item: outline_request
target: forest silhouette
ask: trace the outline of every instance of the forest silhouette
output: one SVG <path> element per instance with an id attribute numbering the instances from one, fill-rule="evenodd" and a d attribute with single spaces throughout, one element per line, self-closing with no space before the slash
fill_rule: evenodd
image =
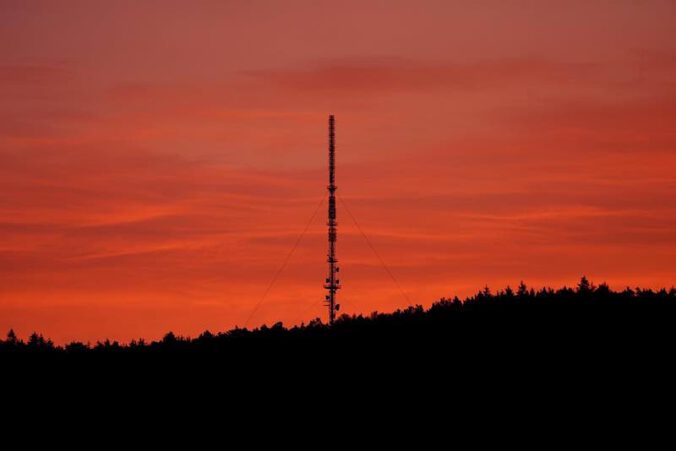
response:
<path id="1" fill-rule="evenodd" d="M 331 327 L 316 319 L 302 325 L 286 328 L 282 323 L 251 329 L 235 328 L 227 332 L 213 333 L 206 331 L 196 338 L 180 337 L 169 331 L 161 340 L 147 342 L 141 339 L 122 344 L 116 341 L 105 340 L 92 345 L 79 342 L 59 346 L 36 332 L 26 340 L 19 339 L 12 329 L 0 343 L 0 355 L 40 355 L 66 359 L 119 357 L 196 356 L 222 355 L 227 361 L 256 363 L 284 360 L 309 361 L 351 359 L 394 359 L 409 361 L 433 356 L 438 359 L 489 356 L 511 357 L 545 355 L 585 357 L 643 355 L 672 347 L 674 341 L 673 322 L 676 317 L 676 288 L 655 290 L 638 288 L 613 291 L 606 284 L 594 285 L 584 276 L 575 287 L 533 289 L 522 283 L 515 290 L 509 287 L 494 293 L 487 287 L 465 300 L 443 298 L 426 310 L 421 306 L 413 306 L 390 313 L 372 313 L 368 315 L 341 315 Z"/>

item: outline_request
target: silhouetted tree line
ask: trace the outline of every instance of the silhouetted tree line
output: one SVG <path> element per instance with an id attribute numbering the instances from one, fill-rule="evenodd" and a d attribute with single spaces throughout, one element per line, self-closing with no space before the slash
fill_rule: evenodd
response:
<path id="1" fill-rule="evenodd" d="M 396 353 L 404 357 L 436 352 L 457 357 L 478 349 L 505 352 L 521 351 L 546 352 L 568 348 L 583 351 L 588 355 L 610 351 L 627 352 L 646 345 L 667 346 L 674 342 L 673 324 L 676 317 L 676 288 L 653 290 L 639 288 L 613 292 L 606 284 L 594 285 L 584 276 L 575 288 L 564 287 L 556 290 L 550 288 L 532 289 L 521 283 L 515 291 L 509 287 L 494 293 L 487 287 L 465 300 L 443 298 L 426 310 L 418 305 L 388 313 L 373 312 L 369 315 L 342 315 L 331 327 L 316 319 L 299 326 L 285 328 L 281 322 L 251 330 L 238 328 L 216 334 L 206 331 L 196 338 L 182 337 L 170 332 L 158 341 L 133 340 L 127 344 L 106 340 L 92 345 L 79 342 L 59 346 L 35 332 L 26 341 L 19 339 L 11 329 L 4 340 L 0 340 L 0 353 L 37 353 L 59 355 L 148 355 L 222 353 L 232 357 L 258 358 L 265 355 L 281 358 L 319 356 L 331 351 L 334 357 L 344 355 L 378 356 L 384 353 Z"/>

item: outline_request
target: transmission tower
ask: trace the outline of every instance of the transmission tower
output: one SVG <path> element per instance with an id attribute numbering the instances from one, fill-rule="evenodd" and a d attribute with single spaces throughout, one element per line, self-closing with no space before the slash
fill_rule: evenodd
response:
<path id="1" fill-rule="evenodd" d="M 328 276 L 325 280 L 324 288 L 329 291 L 325 298 L 325 304 L 328 308 L 329 312 L 328 320 L 330 325 L 334 322 L 336 313 L 339 309 L 340 305 L 336 303 L 336 298 L 337 290 L 341 288 L 338 276 L 339 268 L 337 265 L 338 261 L 336 257 L 337 224 L 336 217 L 336 203 L 335 192 L 337 188 L 335 184 L 335 119 L 333 115 L 329 115 L 329 179 L 328 192 L 329 196 L 328 211 L 328 256 L 327 260 L 328 264 Z"/>

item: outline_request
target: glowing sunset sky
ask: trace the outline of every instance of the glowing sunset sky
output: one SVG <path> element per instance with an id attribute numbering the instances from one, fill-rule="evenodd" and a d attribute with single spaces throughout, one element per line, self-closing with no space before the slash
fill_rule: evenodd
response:
<path id="1" fill-rule="evenodd" d="M 22 336 L 36 329 L 59 342 L 74 340 L 157 338 L 170 329 L 184 336 L 242 326 L 327 189 L 327 116 L 333 112 L 337 123 L 338 195 L 344 199 L 412 301 L 427 305 L 443 296 L 468 295 L 487 284 L 495 289 L 525 281 L 532 286 L 574 284 L 581 274 L 613 286 L 672 286 L 676 273 L 676 1 L 486 1 L 141 1 L 0 1 L 0 335 L 12 327 Z M 281 320 L 289 324 L 323 316 L 326 243 L 325 205 L 249 326 Z M 339 256 L 344 289 L 338 293 L 343 312 L 389 311 L 407 304 L 339 204 Z"/>

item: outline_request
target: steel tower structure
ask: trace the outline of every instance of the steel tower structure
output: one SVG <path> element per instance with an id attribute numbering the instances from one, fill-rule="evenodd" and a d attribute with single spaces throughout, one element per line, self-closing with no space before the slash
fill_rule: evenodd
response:
<path id="1" fill-rule="evenodd" d="M 324 288 L 329 291 L 325 298 L 325 304 L 328 308 L 329 313 L 328 318 L 329 324 L 333 324 L 336 314 L 340 307 L 336 300 L 337 290 L 341 288 L 338 276 L 339 268 L 337 265 L 338 261 L 336 257 L 337 224 L 336 217 L 336 200 L 335 193 L 337 188 L 335 184 L 335 120 L 334 115 L 329 115 L 329 179 L 328 192 L 329 196 L 328 211 L 328 254 L 327 258 L 328 266 L 328 276 L 325 280 Z"/>

